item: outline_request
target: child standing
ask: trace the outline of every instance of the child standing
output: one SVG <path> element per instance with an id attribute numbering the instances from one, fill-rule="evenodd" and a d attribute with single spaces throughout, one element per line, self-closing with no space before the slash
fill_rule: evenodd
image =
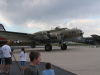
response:
<path id="1" fill-rule="evenodd" d="M 42 73 L 42 75 L 55 75 L 54 70 L 53 71 L 51 63 L 46 63 L 45 68 L 46 66 L 46 71 L 45 69 Z"/>
<path id="2" fill-rule="evenodd" d="M 22 52 L 20 54 L 20 58 L 22 69 L 23 74 L 26 67 L 26 53 L 24 48 L 23 47 L 21 48 Z"/>
<path id="3" fill-rule="evenodd" d="M 39 70 L 37 65 L 40 64 L 41 58 L 40 53 L 36 51 L 32 51 L 32 53 L 31 51 L 29 55 L 30 61 L 30 63 L 26 68 L 24 72 L 24 75 L 39 75 Z"/>

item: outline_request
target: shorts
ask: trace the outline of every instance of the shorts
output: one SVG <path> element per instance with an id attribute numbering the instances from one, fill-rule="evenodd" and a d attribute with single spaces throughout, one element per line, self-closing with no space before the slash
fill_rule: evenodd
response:
<path id="1" fill-rule="evenodd" d="M 26 61 L 21 61 L 21 66 L 26 66 Z"/>
<path id="2" fill-rule="evenodd" d="M 5 59 L 5 63 L 6 65 L 11 64 L 12 64 L 12 59 L 10 58 L 3 58 Z"/>
<path id="3" fill-rule="evenodd" d="M 0 58 L 0 64 L 4 63 L 2 62 L 2 58 Z"/>

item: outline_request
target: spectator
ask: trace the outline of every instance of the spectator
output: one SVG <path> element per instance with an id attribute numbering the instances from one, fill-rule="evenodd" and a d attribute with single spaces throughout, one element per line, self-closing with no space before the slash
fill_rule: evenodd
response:
<path id="1" fill-rule="evenodd" d="M 53 71 L 51 63 L 46 63 L 45 68 L 46 66 L 46 71 L 45 69 L 42 73 L 42 75 L 55 75 L 54 70 Z"/>
<path id="2" fill-rule="evenodd" d="M 24 75 L 39 75 L 39 70 L 37 65 L 40 63 L 41 59 L 40 53 L 36 51 L 32 51 L 32 53 L 31 51 L 29 55 L 30 61 L 30 63 L 26 68 L 24 72 Z"/>
<path id="3" fill-rule="evenodd" d="M 26 67 L 26 53 L 24 48 L 23 47 L 21 48 L 22 52 L 20 54 L 20 58 L 22 70 L 23 74 Z"/>
<path id="4" fill-rule="evenodd" d="M 10 65 L 12 62 L 11 58 L 12 54 L 10 46 L 7 45 L 7 41 L 5 41 L 3 47 L 2 45 L 2 50 L 5 61 L 4 70 L 5 73 L 8 74 L 10 69 Z"/>

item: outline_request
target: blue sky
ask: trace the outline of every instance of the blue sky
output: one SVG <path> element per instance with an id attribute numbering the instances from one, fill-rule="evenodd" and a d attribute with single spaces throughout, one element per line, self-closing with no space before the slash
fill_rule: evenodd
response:
<path id="1" fill-rule="evenodd" d="M 17 32 L 32 33 L 43 30 L 50 30 L 51 28 L 55 28 L 56 26 L 65 27 L 69 28 L 69 29 L 73 28 L 77 28 L 76 27 L 80 29 L 84 32 L 84 36 L 89 36 L 93 34 L 95 34 L 100 35 L 100 0 L 0 0 L 0 23 L 2 23 L 6 29 L 6 30 L 11 31 Z"/>

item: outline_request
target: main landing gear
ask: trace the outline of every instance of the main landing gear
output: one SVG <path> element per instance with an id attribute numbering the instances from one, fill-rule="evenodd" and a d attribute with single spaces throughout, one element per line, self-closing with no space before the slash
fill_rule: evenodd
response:
<path id="1" fill-rule="evenodd" d="M 52 49 L 52 45 L 48 44 L 46 44 L 45 47 L 45 51 L 51 51 Z M 66 50 L 67 49 L 67 45 L 65 44 L 61 44 L 61 48 L 62 50 Z"/>
<path id="2" fill-rule="evenodd" d="M 67 45 L 65 44 L 61 44 L 61 48 L 62 50 L 66 50 L 67 49 Z"/>
<path id="3" fill-rule="evenodd" d="M 51 51 L 52 50 L 52 46 L 50 44 L 46 44 L 45 47 L 45 51 Z"/>

